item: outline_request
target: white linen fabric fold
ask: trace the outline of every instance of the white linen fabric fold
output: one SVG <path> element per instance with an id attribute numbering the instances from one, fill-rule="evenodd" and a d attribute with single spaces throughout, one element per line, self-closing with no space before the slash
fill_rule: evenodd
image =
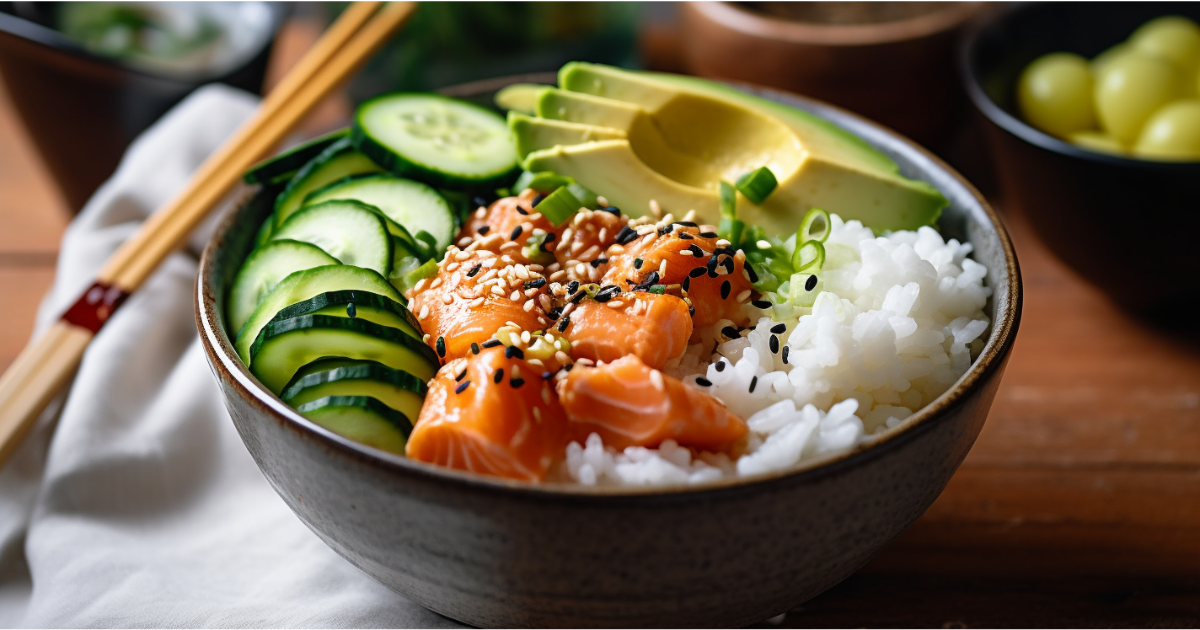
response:
<path id="1" fill-rule="evenodd" d="M 0 474 L 0 624 L 8 626 L 238 627 L 453 626 L 451 622 L 387 590 L 332 551 L 294 516 L 258 471 L 230 421 L 197 338 L 193 314 L 193 286 L 199 250 L 212 232 L 212 220 L 192 237 L 189 249 L 171 256 L 143 288 L 126 302 L 95 338 L 68 393 L 44 413 L 32 435 Z M 101 264 L 147 215 L 173 197 L 193 170 L 255 109 L 256 97 L 224 86 L 209 86 L 194 93 L 139 138 L 130 148 L 113 177 L 100 188 L 63 237 L 55 284 L 39 311 L 39 331 L 55 319 L 90 281 Z"/>

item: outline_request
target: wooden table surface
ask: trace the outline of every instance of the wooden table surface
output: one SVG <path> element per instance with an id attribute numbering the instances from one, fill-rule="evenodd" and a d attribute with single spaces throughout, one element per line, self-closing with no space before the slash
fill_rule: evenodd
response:
<path id="1" fill-rule="evenodd" d="M 1164 331 L 1138 321 L 1120 311 L 1058 263 L 1016 217 L 1008 218 L 1025 280 L 1025 308 L 1018 338 L 992 412 L 968 459 L 930 510 L 865 568 L 835 588 L 788 614 L 783 626 L 922 626 L 945 627 L 1016 626 L 1200 626 L 1200 335 Z M 66 211 L 4 95 L 0 91 L 0 296 L 0 368 L 6 367 L 28 339 L 37 304 L 52 281 L 59 239 L 68 221 Z"/>

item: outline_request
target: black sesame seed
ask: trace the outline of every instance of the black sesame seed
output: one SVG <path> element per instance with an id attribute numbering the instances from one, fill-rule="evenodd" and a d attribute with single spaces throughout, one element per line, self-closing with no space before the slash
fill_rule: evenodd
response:
<path id="1" fill-rule="evenodd" d="M 695 307 L 689 304 L 688 308 L 690 317 L 694 317 L 695 313 Z"/>
<path id="2" fill-rule="evenodd" d="M 660 227 L 656 229 L 657 236 L 662 236 L 666 234 L 671 231 L 671 226 L 666 226 Z"/>
<path id="3" fill-rule="evenodd" d="M 644 263 L 643 259 L 639 257 L 634 259 L 634 265 L 635 269 L 640 269 Z"/>
<path id="4" fill-rule="evenodd" d="M 468 388 L 472 381 L 467 380 L 462 382 L 455 390 L 455 394 L 460 394 Z"/>
<path id="5" fill-rule="evenodd" d="M 757 385 L 758 377 L 754 376 L 751 380 L 749 387 L 749 393 L 753 393 Z"/>
<path id="6" fill-rule="evenodd" d="M 782 349 L 782 355 L 781 353 L 782 360 L 785 365 L 789 363 L 789 353 L 790 347 L 785 345 Z"/>
<path id="7" fill-rule="evenodd" d="M 694 228 L 698 228 L 699 227 L 697 223 L 690 221 L 677 221 L 676 224 L 682 226 Z"/>
<path id="8" fill-rule="evenodd" d="M 468 271 L 466 275 L 469 278 L 474 277 L 482 268 L 482 263 L 477 264 Z"/>
<path id="9" fill-rule="evenodd" d="M 532 202 L 532 207 L 535 207 L 548 196 L 539 192 L 534 198 Z"/>
<path id="10" fill-rule="evenodd" d="M 735 264 L 733 256 L 727 256 L 723 261 L 723 265 L 729 273 L 733 273 L 735 269 Z"/>
<path id="11" fill-rule="evenodd" d="M 783 334 L 786 330 L 786 324 L 780 323 L 771 328 L 770 332 L 774 334 Z"/>
<path id="12" fill-rule="evenodd" d="M 505 357 L 510 359 L 515 357 L 519 359 L 524 359 L 524 354 L 523 350 L 515 346 L 508 346 L 505 351 Z"/>
<path id="13" fill-rule="evenodd" d="M 721 333 L 726 337 L 731 339 L 740 337 L 738 330 L 732 326 L 727 326 L 721 329 Z"/>
<path id="14" fill-rule="evenodd" d="M 516 226 L 512 231 L 510 235 L 510 240 L 517 240 L 521 235 L 523 230 L 522 226 Z"/>
<path id="15" fill-rule="evenodd" d="M 714 278 L 717 277 L 716 269 L 717 263 L 717 258 L 714 254 L 714 256 L 710 257 L 706 265 L 706 270 L 710 278 Z"/>
<path id="16" fill-rule="evenodd" d="M 477 233 L 481 235 L 486 235 L 490 230 L 490 226 L 486 225 L 485 225 L 478 228 Z"/>
<path id="17" fill-rule="evenodd" d="M 715 369 L 719 372 L 723 372 L 725 368 L 726 364 L 724 360 L 723 359 L 718 361 L 715 365 Z"/>
<path id="18" fill-rule="evenodd" d="M 353 302 L 347 303 L 346 309 L 347 317 L 351 318 L 355 318 L 357 314 L 357 310 L 356 306 Z"/>
<path id="19" fill-rule="evenodd" d="M 499 384 L 503 380 L 504 372 L 503 368 L 499 368 L 494 375 L 493 380 L 494 383 Z"/>
<path id="20" fill-rule="evenodd" d="M 548 244 L 556 240 L 557 234 L 553 232 L 550 232 L 545 235 L 543 243 Z"/>
<path id="21" fill-rule="evenodd" d="M 515 389 L 521 387 L 525 382 L 525 380 L 521 378 L 512 378 L 509 382 L 511 387 Z"/>
<path id="22" fill-rule="evenodd" d="M 705 378 L 701 377 L 696 377 L 695 382 L 699 385 L 703 387 L 712 387 L 712 382 Z"/>
<path id="23" fill-rule="evenodd" d="M 576 280 L 573 280 L 567 284 L 567 294 L 574 294 L 579 288 L 580 282 Z"/>
<path id="24" fill-rule="evenodd" d="M 622 228 L 615 237 L 615 242 L 621 245 L 625 245 L 637 237 L 636 231 L 627 226 L 623 226 Z"/>
<path id="25" fill-rule="evenodd" d="M 464 368 L 455 378 L 456 381 L 461 381 L 465 376 L 467 372 L 467 368 Z"/>
<path id="26" fill-rule="evenodd" d="M 757 308 L 762 309 L 766 309 L 771 307 L 772 303 L 767 300 L 755 300 L 750 303 Z"/>
<path id="27" fill-rule="evenodd" d="M 620 216 L 621 211 L 618 207 L 612 206 L 601 206 L 599 210 L 610 213 L 616 216 Z"/>
<path id="28" fill-rule="evenodd" d="M 769 346 L 772 354 L 778 354 L 780 349 L 779 338 L 775 335 L 771 335 L 769 339 Z"/>
<path id="29" fill-rule="evenodd" d="M 593 298 L 598 302 L 603 303 L 609 301 L 621 293 L 620 287 L 613 285 L 609 285 L 600 289 Z M 652 276 L 656 276 L 656 272 L 652 272 Z"/>
<path id="30" fill-rule="evenodd" d="M 688 233 L 680 230 L 677 234 L 680 239 L 685 240 L 693 240 L 694 237 Z"/>
<path id="31" fill-rule="evenodd" d="M 688 276 L 691 278 L 698 278 L 702 276 L 706 273 L 705 267 L 696 267 L 689 272 Z"/>
<path id="32" fill-rule="evenodd" d="M 804 287 L 806 291 L 812 291 L 815 289 L 818 280 L 816 275 L 810 275 L 806 281 Z"/>
<path id="33" fill-rule="evenodd" d="M 489 339 L 482 344 L 482 348 L 490 348 L 502 345 L 501 341 L 497 339 Z"/>
<path id="34" fill-rule="evenodd" d="M 548 281 L 544 278 L 535 278 L 537 279 L 526 281 L 524 284 L 525 289 L 539 288 L 545 285 Z"/>
<path id="35" fill-rule="evenodd" d="M 690 289 L 690 285 L 691 277 L 685 277 L 680 285 L 682 291 L 686 293 Z"/>
<path id="36" fill-rule="evenodd" d="M 518 204 L 517 209 L 518 213 L 522 215 L 526 215 L 526 216 L 530 213 Z"/>
<path id="37" fill-rule="evenodd" d="M 577 304 L 581 301 L 586 297 L 586 291 L 580 290 L 573 295 L 569 300 L 572 303 Z"/>
<path id="38" fill-rule="evenodd" d="M 547 314 L 547 315 L 551 321 L 556 321 L 562 313 L 562 307 L 554 306 Z"/>
<path id="39" fill-rule="evenodd" d="M 694 244 L 690 244 L 688 248 L 694 257 L 700 258 L 704 256 L 705 252 L 701 248 Z"/>
<path id="40" fill-rule="evenodd" d="M 481 351 L 480 347 L 477 343 L 473 342 L 472 342 L 470 347 L 473 354 L 478 355 Z"/>
<path id="41" fill-rule="evenodd" d="M 719 233 L 708 231 L 710 232 L 703 232 L 699 233 L 699 236 L 705 238 L 719 238 Z"/>
<path id="42" fill-rule="evenodd" d="M 744 266 L 744 267 L 752 283 L 759 283 L 759 278 L 753 268 L 753 264 L 748 264 Z"/>
<path id="43" fill-rule="evenodd" d="M 553 377 L 553 373 L 548 371 L 541 373 L 541 378 L 544 380 L 548 380 L 552 378 Z"/>
<path id="44" fill-rule="evenodd" d="M 445 340 L 443 336 L 439 336 L 436 341 L 436 348 L 438 356 L 444 359 L 446 355 Z"/>
<path id="45" fill-rule="evenodd" d="M 597 268 L 603 264 L 609 262 L 608 258 L 601 257 L 593 260 L 589 262 L 590 266 L 593 268 Z"/>
<path id="46" fill-rule="evenodd" d="M 570 319 L 569 315 L 562 318 L 557 325 L 557 329 L 560 333 L 564 333 L 570 322 Z"/>
<path id="47" fill-rule="evenodd" d="M 721 299 L 723 300 L 728 298 L 732 288 L 731 283 L 727 280 L 722 282 L 720 291 Z"/>
<path id="48" fill-rule="evenodd" d="M 568 372 L 569 372 L 573 369 L 574 365 L 574 363 L 573 363 L 566 365 L 563 369 L 563 371 Z"/>

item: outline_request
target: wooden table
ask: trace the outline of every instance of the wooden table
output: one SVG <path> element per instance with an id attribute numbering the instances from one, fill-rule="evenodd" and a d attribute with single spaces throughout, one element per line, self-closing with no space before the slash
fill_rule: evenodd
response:
<path id="1" fill-rule="evenodd" d="M 783 626 L 1200 626 L 1200 345 L 1198 337 L 1159 331 L 1120 312 L 1051 257 L 1019 220 L 1009 217 L 1025 280 L 1025 307 L 1020 332 L 991 416 L 966 462 L 931 509 L 862 571 L 823 595 L 787 615 Z M 65 209 L 0 92 L 0 296 L 0 367 L 6 367 L 29 337 L 37 304 L 52 281 L 58 241 L 67 222 Z"/>

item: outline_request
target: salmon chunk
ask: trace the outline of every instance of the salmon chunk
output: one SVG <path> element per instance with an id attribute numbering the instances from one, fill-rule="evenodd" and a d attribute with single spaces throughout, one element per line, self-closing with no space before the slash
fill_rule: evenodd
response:
<path id="1" fill-rule="evenodd" d="M 412 459 L 482 474 L 531 481 L 543 479 L 555 460 L 561 456 L 568 441 L 565 415 L 553 391 L 551 381 L 543 378 L 540 371 L 504 348 L 494 347 L 446 364 L 430 383 L 426 400 L 406 446 L 406 455 Z"/>
<path id="2" fill-rule="evenodd" d="M 716 398 L 648 366 L 635 356 L 630 355 L 611 363 L 596 367 L 575 366 L 559 384 L 560 397 L 573 439 L 583 442 L 591 433 L 598 433 L 607 445 L 620 449 L 632 446 L 657 447 L 666 439 L 672 439 L 684 446 L 715 450 L 724 450 L 748 433 L 745 422 L 728 411 Z"/>
<path id="3" fill-rule="evenodd" d="M 686 303 L 676 296 L 640 292 L 623 294 L 606 303 L 589 300 L 583 301 L 573 310 L 565 335 L 570 344 L 570 354 L 574 359 L 585 358 L 594 361 L 613 362 L 627 355 L 634 355 L 651 368 L 661 369 L 669 360 L 683 355 L 692 332 L 692 323 Z"/>

